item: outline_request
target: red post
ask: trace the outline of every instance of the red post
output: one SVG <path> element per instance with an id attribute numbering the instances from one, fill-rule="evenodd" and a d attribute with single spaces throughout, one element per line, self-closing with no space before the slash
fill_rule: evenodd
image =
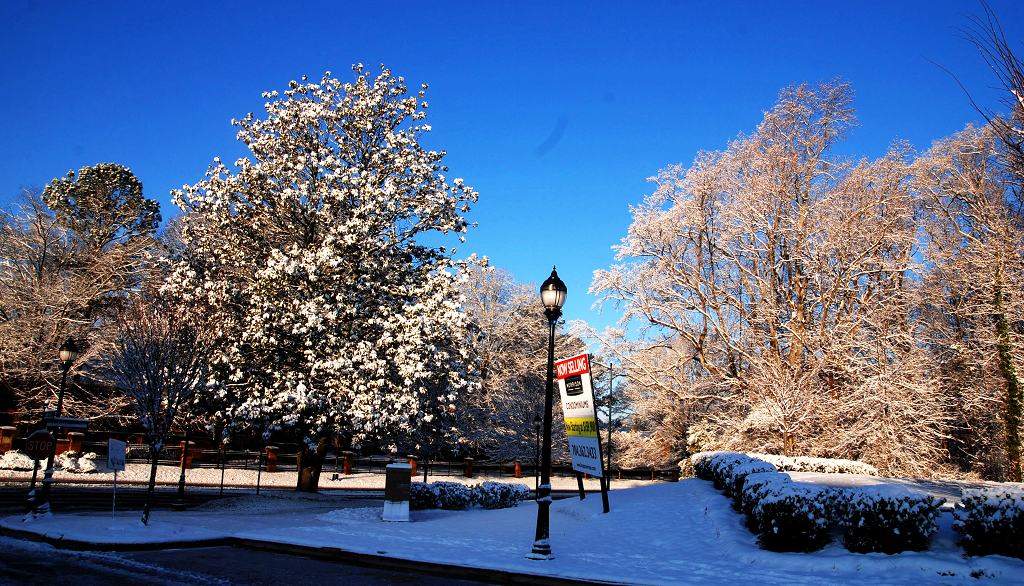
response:
<path id="1" fill-rule="evenodd" d="M 411 467 L 411 477 L 415 477 L 417 469 L 417 461 L 415 455 L 410 455 L 406 457 Z"/>
<path id="2" fill-rule="evenodd" d="M 278 452 L 279 448 L 276 446 L 266 446 L 266 472 L 275 472 L 278 459 Z"/>
<path id="3" fill-rule="evenodd" d="M 517 478 L 522 478 L 522 468 L 521 464 L 517 459 L 514 463 L 514 477 Z"/>
<path id="4" fill-rule="evenodd" d="M 195 443 L 193 442 L 181 441 L 180 444 L 181 455 L 179 461 L 179 465 L 184 469 L 192 469 L 193 454 L 189 448 Z"/>
<path id="5" fill-rule="evenodd" d="M 82 453 L 82 446 L 84 434 L 80 432 L 68 432 L 67 437 L 69 444 L 67 449 L 71 452 Z"/>
<path id="6" fill-rule="evenodd" d="M 2 426 L 0 429 L 0 455 L 12 449 L 13 445 L 13 441 L 16 434 L 16 428 L 11 426 Z"/>
<path id="7" fill-rule="evenodd" d="M 352 468 L 353 452 L 349 451 L 345 451 L 343 454 L 343 475 L 352 475 Z"/>

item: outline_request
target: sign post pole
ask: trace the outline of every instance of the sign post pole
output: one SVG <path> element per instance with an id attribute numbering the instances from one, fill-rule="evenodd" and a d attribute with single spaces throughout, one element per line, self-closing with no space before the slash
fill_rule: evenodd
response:
<path id="1" fill-rule="evenodd" d="M 112 500 L 112 519 L 116 514 L 116 499 L 117 479 L 118 471 L 125 470 L 126 458 L 126 443 L 115 439 L 108 439 L 107 467 L 114 471 L 113 493 Z"/>
<path id="2" fill-rule="evenodd" d="M 53 452 L 56 445 L 56 441 L 50 432 L 45 429 L 38 429 L 27 437 L 25 443 L 25 451 L 29 457 L 33 459 L 34 463 L 32 480 L 28 497 L 28 502 L 30 509 L 34 509 L 38 504 L 36 501 L 36 482 L 41 460 L 48 458 Z"/>

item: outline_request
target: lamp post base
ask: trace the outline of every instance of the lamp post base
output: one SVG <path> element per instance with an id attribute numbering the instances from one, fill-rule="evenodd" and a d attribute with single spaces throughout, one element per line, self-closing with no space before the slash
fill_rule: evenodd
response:
<path id="1" fill-rule="evenodd" d="M 551 560 L 555 559 L 548 540 L 544 539 L 545 540 L 539 540 L 534 542 L 532 552 L 526 556 L 527 559 L 538 560 Z"/>

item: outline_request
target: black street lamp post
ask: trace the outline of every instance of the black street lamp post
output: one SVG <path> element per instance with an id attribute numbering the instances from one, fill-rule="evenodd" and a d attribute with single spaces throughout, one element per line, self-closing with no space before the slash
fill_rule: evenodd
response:
<path id="1" fill-rule="evenodd" d="M 79 354 L 79 349 L 70 337 L 59 347 L 59 357 L 62 367 L 62 377 L 58 395 L 58 400 L 55 417 L 62 417 L 62 407 L 67 377 L 71 366 Z M 38 500 L 33 512 L 36 516 L 49 514 L 50 510 L 49 500 L 51 490 L 55 452 L 55 448 L 47 457 L 47 463 Z"/>
<path id="2" fill-rule="evenodd" d="M 540 461 L 540 443 L 541 419 L 539 415 L 535 415 L 533 422 L 535 431 L 535 456 L 534 460 L 535 478 L 535 497 L 540 496 L 538 495 L 539 487 Z"/>
<path id="3" fill-rule="evenodd" d="M 567 290 L 565 285 L 559 278 L 554 267 L 551 274 L 541 286 L 540 291 L 545 314 L 549 324 L 549 340 L 547 374 L 543 428 L 544 429 L 540 485 L 538 489 L 538 512 L 534 545 L 531 552 L 527 557 L 531 559 L 544 560 L 554 559 L 550 543 L 550 523 L 551 487 L 550 480 L 551 466 L 554 354 L 555 327 L 562 314 L 561 309 L 565 301 Z"/>

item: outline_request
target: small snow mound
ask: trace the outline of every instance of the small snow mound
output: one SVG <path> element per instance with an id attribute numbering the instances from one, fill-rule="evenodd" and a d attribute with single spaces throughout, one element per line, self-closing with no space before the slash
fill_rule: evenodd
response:
<path id="1" fill-rule="evenodd" d="M 0 456 L 0 470 L 11 470 L 24 471 L 33 469 L 33 460 L 27 455 L 18 450 L 11 450 Z"/>

